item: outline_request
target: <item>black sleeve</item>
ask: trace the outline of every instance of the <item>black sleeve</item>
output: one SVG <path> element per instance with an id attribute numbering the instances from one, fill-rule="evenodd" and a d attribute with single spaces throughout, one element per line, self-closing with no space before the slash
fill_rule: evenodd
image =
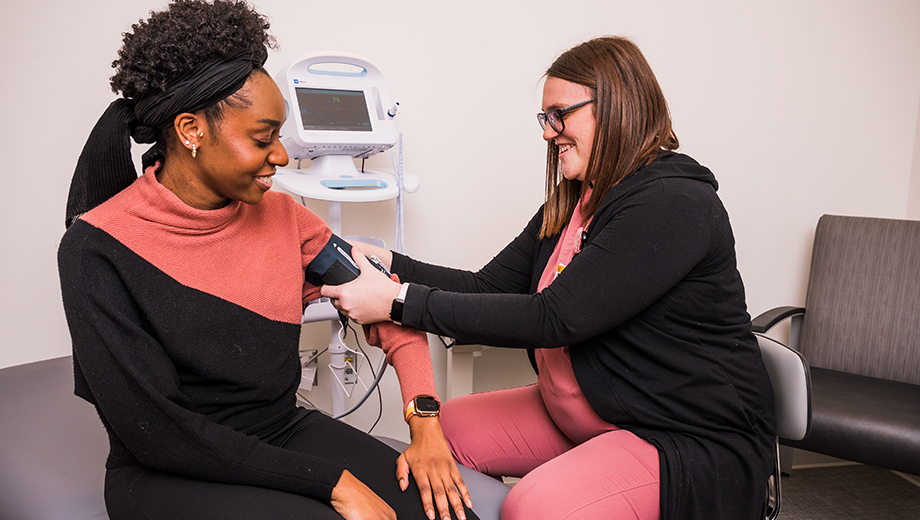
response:
<path id="1" fill-rule="evenodd" d="M 401 281 L 420 284 L 446 291 L 461 293 L 508 293 L 525 294 L 531 291 L 533 267 L 539 244 L 538 235 L 542 220 L 542 207 L 520 234 L 479 271 L 474 272 L 450 268 L 424 263 L 394 252 L 392 265 L 393 271 L 399 275 Z"/>
<path id="2" fill-rule="evenodd" d="M 266 487 L 306 496 L 327 502 L 344 468 L 336 463 L 272 446 L 256 438 L 216 423 L 191 409 L 187 399 L 180 390 L 177 371 L 163 348 L 145 326 L 145 317 L 123 281 L 118 268 L 105 254 L 96 251 L 92 245 L 94 233 L 89 225 L 78 221 L 65 235 L 58 257 L 64 305 L 72 339 L 77 377 L 77 394 L 96 404 L 107 426 L 137 461 L 148 467 L 203 480 Z"/>
<path id="3" fill-rule="evenodd" d="M 529 348 L 547 348 L 571 345 L 592 338 L 621 324 L 646 308 L 684 278 L 705 256 L 710 244 L 708 210 L 694 198 L 655 181 L 643 186 L 618 205 L 614 214 L 603 221 L 599 230 L 591 230 L 592 237 L 585 247 L 549 287 L 537 294 L 461 294 L 422 285 L 410 285 L 403 316 L 404 325 L 476 343 L 498 346 Z M 506 268 L 501 273 L 515 272 Z"/>

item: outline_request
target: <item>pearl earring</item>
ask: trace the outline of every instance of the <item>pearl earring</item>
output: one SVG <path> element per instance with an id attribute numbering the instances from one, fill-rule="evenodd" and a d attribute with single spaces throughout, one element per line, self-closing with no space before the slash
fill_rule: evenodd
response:
<path id="1" fill-rule="evenodd" d="M 197 154 L 197 148 L 195 144 L 192 144 L 192 150 L 191 154 L 193 158 L 196 158 Z"/>

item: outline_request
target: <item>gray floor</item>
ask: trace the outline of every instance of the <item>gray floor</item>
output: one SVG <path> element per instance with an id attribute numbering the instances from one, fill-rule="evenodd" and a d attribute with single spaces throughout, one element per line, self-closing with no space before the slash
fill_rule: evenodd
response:
<path id="1" fill-rule="evenodd" d="M 794 468 L 791 475 L 782 479 L 782 496 L 783 500 L 779 520 L 881 520 L 920 519 L 920 477 L 904 476 L 894 472 L 870 466 L 855 464 L 833 466 Z"/>

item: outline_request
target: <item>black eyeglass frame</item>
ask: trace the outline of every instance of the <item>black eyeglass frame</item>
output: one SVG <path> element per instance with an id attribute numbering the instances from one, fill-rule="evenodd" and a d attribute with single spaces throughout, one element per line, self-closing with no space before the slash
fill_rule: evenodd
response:
<path id="1" fill-rule="evenodd" d="M 538 122 L 543 130 L 545 131 L 547 122 L 549 122 L 551 128 L 558 133 L 562 133 L 565 129 L 564 116 L 569 113 L 575 110 L 595 101 L 593 98 L 585 101 L 571 105 L 567 107 L 552 110 L 545 112 L 541 112 L 536 115 Z M 553 117 L 554 113 L 558 118 L 559 124 L 562 128 L 557 128 L 553 121 Z"/>

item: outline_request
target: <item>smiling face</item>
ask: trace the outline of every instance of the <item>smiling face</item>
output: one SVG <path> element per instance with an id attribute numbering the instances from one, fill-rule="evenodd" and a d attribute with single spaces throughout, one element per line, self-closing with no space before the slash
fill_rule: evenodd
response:
<path id="1" fill-rule="evenodd" d="M 558 133 L 547 123 L 542 137 L 548 141 L 553 140 L 559 150 L 559 162 L 563 175 L 566 179 L 584 181 L 592 149 L 596 123 L 593 102 L 567 113 L 564 117 L 564 132 Z M 593 98 L 589 88 L 582 85 L 553 77 L 548 77 L 545 82 L 543 91 L 542 106 L 543 111 L 564 108 Z"/>
<path id="2" fill-rule="evenodd" d="M 279 131 L 286 115 L 285 103 L 278 87 L 270 77 L 259 72 L 251 75 L 244 86 L 234 95 L 233 104 L 224 108 L 219 122 L 208 123 L 202 113 L 179 115 L 175 121 L 180 143 L 175 151 L 168 156 L 160 178 L 161 182 L 187 204 L 198 209 L 215 209 L 225 206 L 231 199 L 253 205 L 260 202 L 272 185 L 272 178 L 277 167 L 288 164 L 288 156 L 279 139 Z M 190 151 L 193 144 L 196 148 L 196 157 L 191 157 Z"/>

